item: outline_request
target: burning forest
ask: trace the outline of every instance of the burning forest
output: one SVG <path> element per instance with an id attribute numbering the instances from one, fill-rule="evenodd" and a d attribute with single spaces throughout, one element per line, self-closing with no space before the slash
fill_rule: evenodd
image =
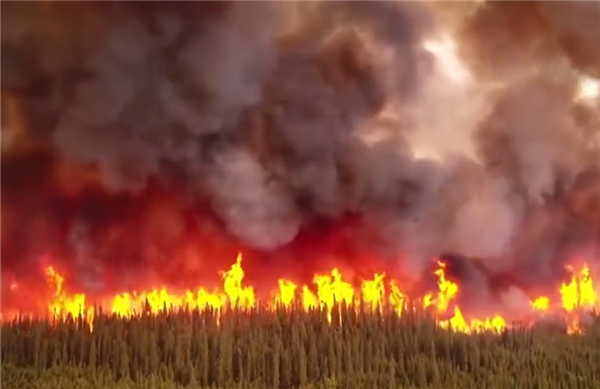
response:
<path id="1" fill-rule="evenodd" d="M 507 328 L 516 322 L 560 321 L 571 332 L 585 331 L 585 322 L 600 306 L 600 64 L 599 4 L 594 2 L 450 2 L 116 3 L 2 2 L 1 309 L 3 321 L 21 316 L 92 316 L 101 311 L 128 317 L 149 309 L 294 306 L 332 311 L 339 304 L 400 312 L 415 305 L 432 313 L 441 325 L 464 331 Z"/>

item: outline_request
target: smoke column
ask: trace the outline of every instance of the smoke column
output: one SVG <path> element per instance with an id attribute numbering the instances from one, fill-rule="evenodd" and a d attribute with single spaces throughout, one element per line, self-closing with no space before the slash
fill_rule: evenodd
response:
<path id="1" fill-rule="evenodd" d="M 600 220 L 600 100 L 597 93 L 581 97 L 582 78 L 600 77 L 600 2 L 533 2 L 461 3 L 395 2 L 169 3 L 2 3 L 2 220 L 2 280 L 33 277 L 42 261 L 60 262 L 83 290 L 94 291 L 129 287 L 142 279 L 173 283 L 202 279 L 227 265 L 241 249 L 256 277 L 275 271 L 308 275 L 339 261 L 357 272 L 375 260 L 411 280 L 420 280 L 439 256 L 447 253 L 457 278 L 486 298 L 498 288 L 536 289 L 562 278 L 563 265 L 577 255 L 592 255 Z"/>

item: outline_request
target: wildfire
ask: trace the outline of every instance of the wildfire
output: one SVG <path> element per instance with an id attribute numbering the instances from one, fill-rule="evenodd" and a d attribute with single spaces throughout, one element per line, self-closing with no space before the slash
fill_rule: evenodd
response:
<path id="1" fill-rule="evenodd" d="M 548 311 L 550 307 L 550 298 L 546 296 L 541 296 L 531 302 L 530 304 L 535 310 L 542 311 Z"/>
<path id="2" fill-rule="evenodd" d="M 586 308 L 591 309 L 595 308 L 597 298 L 589 268 L 590 267 L 584 266 L 578 271 L 573 271 L 572 267 L 567 268 L 573 273 L 571 283 L 561 285 L 560 290 L 562 298 L 562 305 L 569 313 L 579 308 Z"/>
<path id="3" fill-rule="evenodd" d="M 70 295 L 65 292 L 63 288 L 64 284 L 64 278 L 50 265 L 46 270 L 46 275 L 48 282 L 54 289 L 54 295 L 48 306 L 49 312 L 56 317 L 66 317 L 70 315 L 73 317 L 85 316 L 90 322 L 93 317 L 94 313 L 93 307 L 86 307 L 85 294 L 78 294 Z"/>
<path id="4" fill-rule="evenodd" d="M 400 315 L 407 309 L 408 297 L 394 280 L 386 282 L 386 273 L 375 274 L 373 278 L 363 281 L 359 288 L 344 280 L 341 271 L 335 267 L 329 274 L 314 275 L 312 288 L 308 285 L 300 286 L 290 280 L 280 279 L 270 301 L 260 302 L 253 287 L 244 285 L 244 273 L 241 253 L 228 271 L 221 272 L 222 288 L 210 291 L 204 288 L 177 293 L 164 288 L 145 291 L 119 294 L 100 303 L 87 301 L 85 294 L 70 294 L 65 289 L 65 278 L 50 265 L 46 270 L 47 282 L 54 292 L 47 305 L 49 315 L 56 320 L 65 320 L 70 317 L 84 318 L 91 326 L 97 308 L 121 317 L 132 317 L 146 311 L 155 314 L 165 310 L 191 309 L 220 311 L 228 308 L 248 310 L 264 303 L 270 308 L 281 307 L 288 309 L 297 306 L 305 310 L 323 309 L 331 322 L 333 310 L 343 304 L 348 307 L 360 307 L 380 312 L 384 309 L 390 309 Z M 508 326 L 506 319 L 499 315 L 488 317 L 467 319 L 455 301 L 460 291 L 459 285 L 446 278 L 446 265 L 438 260 L 436 272 L 438 289 L 436 293 L 429 293 L 419 298 L 410 300 L 437 317 L 451 318 L 437 321 L 441 327 L 467 333 L 483 331 L 501 331 Z M 583 266 L 579 270 L 569 269 L 572 273 L 571 281 L 560 286 L 561 301 L 555 305 L 549 296 L 540 296 L 530 301 L 531 311 L 544 313 L 556 309 L 561 310 L 566 314 L 569 333 L 582 332 L 578 313 L 583 310 L 600 309 L 589 266 Z"/>
<path id="5" fill-rule="evenodd" d="M 567 284 L 563 283 L 560 288 L 562 300 L 562 305 L 568 313 L 568 333 L 575 333 L 580 332 L 581 328 L 579 317 L 576 311 L 593 309 L 597 308 L 597 297 L 589 267 L 584 266 L 578 271 L 573 271 L 572 266 L 567 269 L 573 272 L 571 282 Z"/>

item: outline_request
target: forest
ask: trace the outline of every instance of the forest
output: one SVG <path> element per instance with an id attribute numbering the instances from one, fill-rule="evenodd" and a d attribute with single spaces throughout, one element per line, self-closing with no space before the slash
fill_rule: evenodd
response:
<path id="1" fill-rule="evenodd" d="M 3 323 L 1 331 L 2 389 L 198 388 L 231 389 L 293 388 L 404 389 L 422 388 L 437 389 L 515 389 L 591 389 L 600 387 L 600 320 L 596 318 L 583 334 L 569 335 L 556 325 L 514 326 L 501 332 L 483 332 L 468 334 L 440 328 L 436 321 L 423 312 L 408 311 L 401 315 L 391 312 L 339 307 L 334 308 L 330 323 L 326 311 L 282 308 L 278 309 L 166 311 L 156 314 L 148 312 L 127 318 L 104 314 L 96 314 L 91 323 L 80 317 L 57 321 L 22 318 Z"/>

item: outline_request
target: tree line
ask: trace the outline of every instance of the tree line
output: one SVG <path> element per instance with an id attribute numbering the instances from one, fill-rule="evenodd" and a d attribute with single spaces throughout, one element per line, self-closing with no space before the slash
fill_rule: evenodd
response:
<path id="1" fill-rule="evenodd" d="M 386 389 L 390 388 L 469 389 L 493 388 L 548 389 L 585 389 L 600 388 L 600 322 L 590 326 L 585 334 L 574 335 L 546 326 L 509 329 L 500 333 L 463 334 L 440 328 L 433 319 L 422 313 L 409 311 L 400 316 L 394 313 L 349 309 L 342 306 L 335 309 L 330 324 L 326 312 L 317 310 L 306 312 L 299 309 L 204 311 L 165 311 L 159 314 L 144 313 L 128 319 L 106 314 L 96 315 L 91 325 L 81 318 L 55 322 L 23 318 L 2 324 L 1 332 L 2 388 L 82 389 L 89 388 L 212 388 L 218 389 L 311 388 Z"/>

